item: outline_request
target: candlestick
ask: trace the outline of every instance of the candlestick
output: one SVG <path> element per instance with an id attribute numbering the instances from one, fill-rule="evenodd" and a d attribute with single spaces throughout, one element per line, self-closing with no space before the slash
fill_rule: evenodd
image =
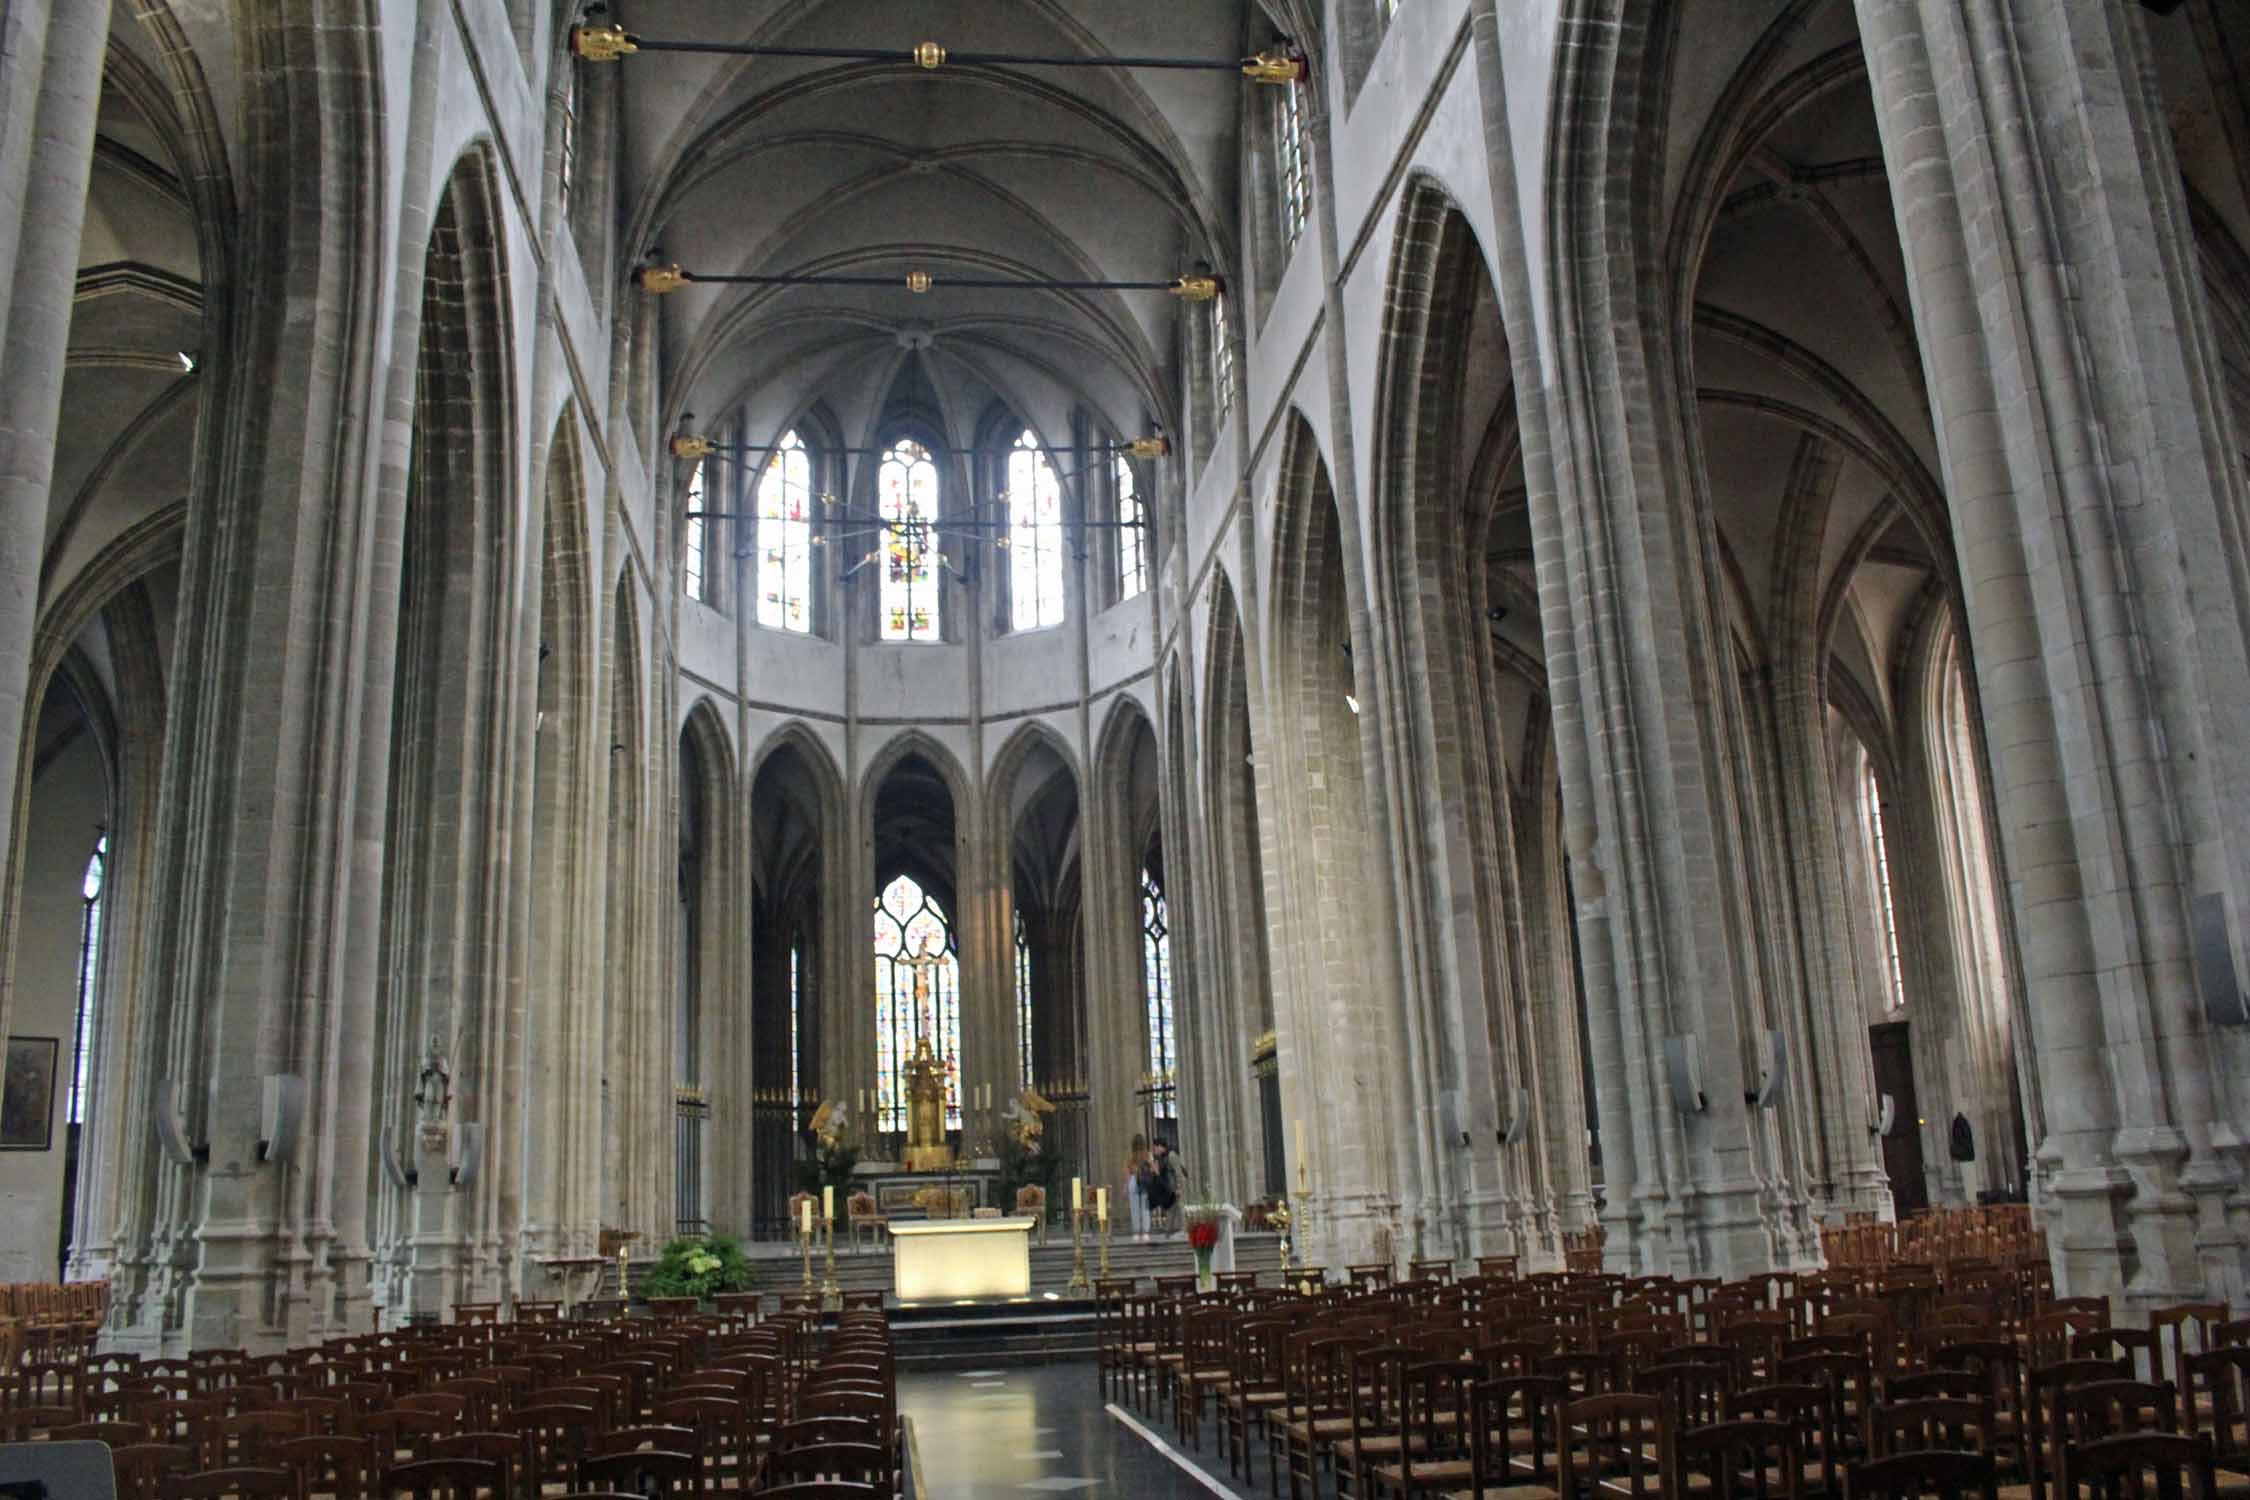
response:
<path id="1" fill-rule="evenodd" d="M 824 1307 L 832 1299 L 841 1310 L 841 1288 L 838 1280 L 834 1244 L 834 1221 L 831 1217 L 824 1226 L 825 1252 L 824 1280 L 821 1290 Z"/>
<path id="2" fill-rule="evenodd" d="M 1091 1291 L 1091 1283 L 1088 1278 L 1083 1240 L 1083 1215 L 1078 1211 L 1080 1194 L 1080 1179 L 1073 1178 L 1073 1208 L 1072 1221 L 1074 1264 L 1073 1274 L 1068 1286 L 1069 1291 L 1082 1293 Z"/>
<path id="3" fill-rule="evenodd" d="M 1111 1276 L 1109 1253 L 1111 1227 L 1106 1214 L 1106 1189 L 1102 1189 L 1101 1208 L 1099 1277 L 1106 1282 Z"/>

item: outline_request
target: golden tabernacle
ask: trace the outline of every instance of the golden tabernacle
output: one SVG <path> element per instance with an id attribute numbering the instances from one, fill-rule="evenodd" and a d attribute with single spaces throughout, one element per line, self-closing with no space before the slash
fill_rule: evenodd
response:
<path id="1" fill-rule="evenodd" d="M 938 1171 L 953 1165 L 953 1151 L 947 1141 L 945 1124 L 949 1065 L 932 1051 L 929 1038 L 934 1025 L 930 1005 L 930 971 L 942 962 L 942 956 L 929 953 L 926 933 L 906 963 L 914 971 L 914 996 L 917 1031 L 914 1051 L 903 1067 L 908 1098 L 908 1130 L 903 1162 L 909 1172 Z"/>

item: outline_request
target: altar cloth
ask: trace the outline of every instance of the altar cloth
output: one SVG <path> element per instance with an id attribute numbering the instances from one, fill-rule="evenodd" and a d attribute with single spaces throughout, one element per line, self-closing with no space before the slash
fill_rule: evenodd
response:
<path id="1" fill-rule="evenodd" d="M 1028 1298 L 1031 1290 L 1029 1236 L 1036 1220 L 1026 1216 L 985 1219 L 959 1219 L 893 1223 L 888 1226 L 894 1245 L 894 1292 L 900 1303 L 943 1302 L 993 1298 Z"/>

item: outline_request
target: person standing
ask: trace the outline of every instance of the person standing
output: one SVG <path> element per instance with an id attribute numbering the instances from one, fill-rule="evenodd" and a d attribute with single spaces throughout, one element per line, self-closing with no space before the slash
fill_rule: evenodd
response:
<path id="1" fill-rule="evenodd" d="M 1178 1178 L 1169 1141 L 1159 1137 L 1154 1141 L 1151 1152 L 1150 1172 L 1144 1181 L 1143 1190 L 1152 1223 L 1161 1220 L 1168 1230 L 1173 1225 L 1168 1215 L 1178 1202 Z"/>
<path id="2" fill-rule="evenodd" d="M 1149 1229 L 1149 1207 L 1145 1189 L 1146 1181 L 1153 1171 L 1151 1152 L 1145 1136 L 1137 1134 L 1132 1139 L 1125 1161 L 1125 1194 L 1130 1210 L 1132 1228 L 1136 1240 L 1146 1241 Z"/>

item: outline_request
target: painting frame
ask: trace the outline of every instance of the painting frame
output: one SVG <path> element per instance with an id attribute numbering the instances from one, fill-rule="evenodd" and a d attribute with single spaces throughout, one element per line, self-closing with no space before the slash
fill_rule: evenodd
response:
<path id="1" fill-rule="evenodd" d="M 53 1149 L 56 1070 L 59 1058 L 59 1038 L 51 1036 L 8 1036 L 5 1074 L 0 1076 L 0 1151 L 43 1151 Z"/>

